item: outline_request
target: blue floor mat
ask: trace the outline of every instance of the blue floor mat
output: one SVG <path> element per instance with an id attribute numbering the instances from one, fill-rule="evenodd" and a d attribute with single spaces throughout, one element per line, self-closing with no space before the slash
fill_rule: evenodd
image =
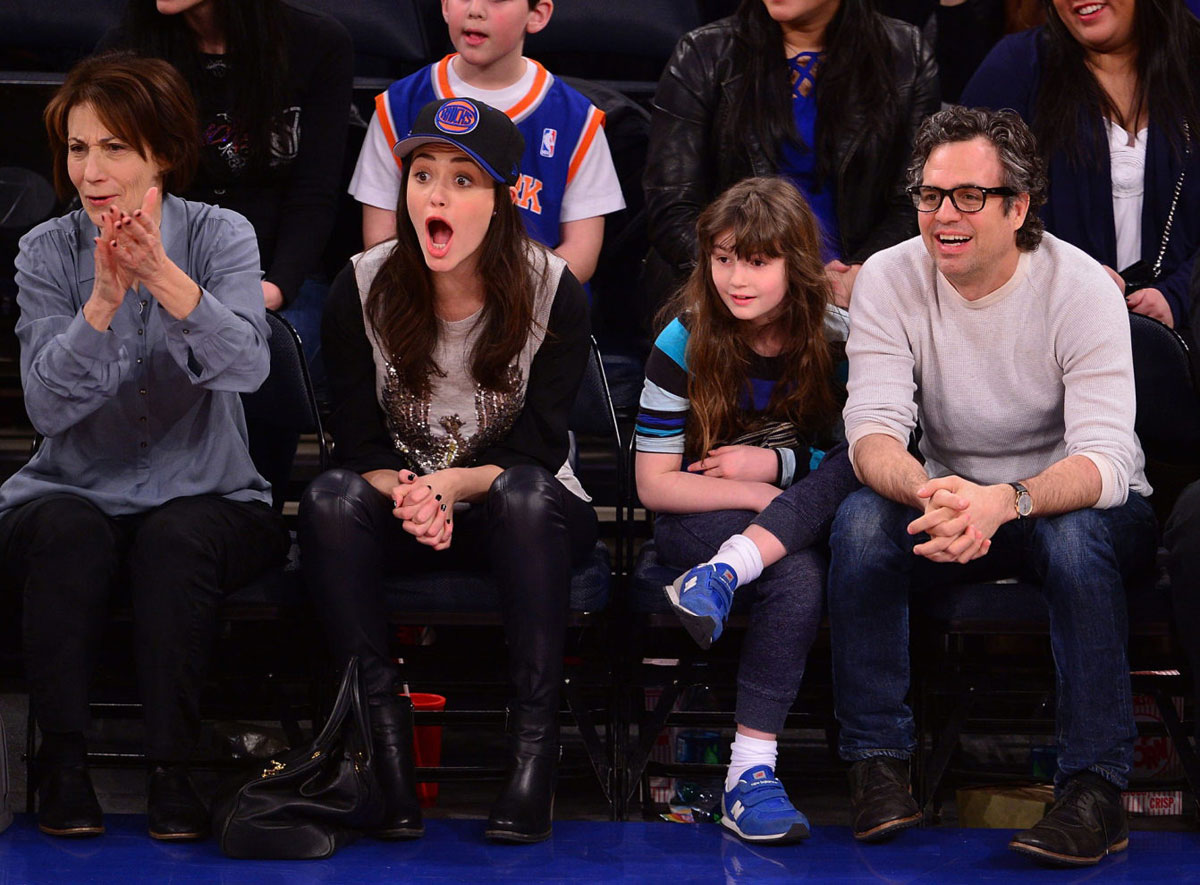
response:
<path id="1" fill-rule="evenodd" d="M 492 845 L 482 840 L 483 820 L 429 820 L 424 840 L 393 844 L 363 838 L 325 862 L 233 861 L 221 856 L 213 840 L 189 844 L 159 844 L 146 837 L 144 815 L 107 815 L 107 835 L 87 840 L 69 840 L 40 835 L 30 818 L 20 814 L 10 830 L 0 837 L 0 885 L 70 882 L 122 885 L 141 882 L 301 885 L 305 883 L 414 882 L 647 882 L 680 883 L 808 881 L 831 882 L 956 883 L 1052 881 L 1056 883 L 1173 882 L 1200 881 L 1200 832 L 1134 831 L 1129 850 L 1087 870 L 1042 869 L 1005 849 L 1009 831 L 938 828 L 912 830 L 883 845 L 859 845 L 844 827 L 817 827 L 805 844 L 774 848 L 747 846 L 718 826 L 658 823 L 556 822 L 553 840 L 533 846 Z"/>

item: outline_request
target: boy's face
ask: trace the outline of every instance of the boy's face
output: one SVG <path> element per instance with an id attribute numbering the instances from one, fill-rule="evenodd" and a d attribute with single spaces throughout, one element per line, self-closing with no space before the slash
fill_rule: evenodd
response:
<path id="1" fill-rule="evenodd" d="M 553 9 L 553 0 L 540 0 L 531 6 L 530 0 L 441 0 L 443 16 L 447 23 L 451 41 L 463 60 L 472 66 L 485 67 L 510 56 L 522 54 L 525 34 L 540 31 L 548 22 Z"/>

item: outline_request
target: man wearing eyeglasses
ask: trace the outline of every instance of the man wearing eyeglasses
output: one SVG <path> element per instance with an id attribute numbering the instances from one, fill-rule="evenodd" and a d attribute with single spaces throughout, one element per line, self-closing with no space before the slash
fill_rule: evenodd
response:
<path id="1" fill-rule="evenodd" d="M 921 236 L 879 253 L 863 264 L 851 306 L 848 401 L 843 413 L 855 471 L 866 487 L 847 498 L 832 527 L 829 599 L 841 755 L 850 762 L 854 836 L 866 842 L 885 838 L 919 822 L 922 813 L 909 792 L 908 760 L 917 747 L 909 706 L 908 611 L 910 590 L 1013 577 L 1039 584 L 1047 601 L 1058 680 L 1057 802 L 1038 825 L 1014 835 L 1009 847 L 1045 862 L 1088 865 L 1127 847 L 1128 829 L 1119 799 L 1131 767 L 1135 732 L 1126 654 L 1126 580 L 1151 566 L 1156 540 L 1141 448 L 1133 431 L 1135 404 L 1128 318 L 1120 292 L 1102 266 L 1082 251 L 1043 232 L 1036 210 L 1044 201 L 1045 177 L 1032 134 L 1016 114 L 953 107 L 931 116 L 918 133 L 909 178 Z M 921 463 L 907 448 L 919 422 Z"/>

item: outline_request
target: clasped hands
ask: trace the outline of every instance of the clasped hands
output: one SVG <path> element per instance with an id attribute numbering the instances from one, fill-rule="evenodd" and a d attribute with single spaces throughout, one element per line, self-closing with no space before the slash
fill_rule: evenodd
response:
<path id="1" fill-rule="evenodd" d="M 991 544 L 991 539 L 998 528 L 1015 514 L 1012 488 L 1006 485 L 981 486 L 957 476 L 948 476 L 927 481 L 915 492 L 925 503 L 925 514 L 908 524 L 907 531 L 911 536 L 926 532 L 931 539 L 914 546 L 913 552 L 934 562 L 952 562 L 965 563 L 988 554 Z"/>
<path id="2" fill-rule="evenodd" d="M 141 208 L 128 215 L 113 205 L 102 214 L 99 221 L 100 235 L 95 238 L 95 277 L 93 294 L 113 308 L 119 307 L 127 290 L 137 281 L 148 282 L 160 275 L 170 263 L 163 248 L 158 224 L 154 220 L 154 210 L 158 201 L 158 187 L 151 187 L 146 191 Z"/>
<path id="3" fill-rule="evenodd" d="M 388 492 L 393 502 L 393 515 L 402 521 L 403 529 L 415 537 L 418 542 L 437 550 L 447 549 L 452 543 L 454 507 L 457 496 L 454 485 L 446 471 L 438 471 L 420 477 L 410 471 L 399 471 L 396 475 L 397 484 Z"/>

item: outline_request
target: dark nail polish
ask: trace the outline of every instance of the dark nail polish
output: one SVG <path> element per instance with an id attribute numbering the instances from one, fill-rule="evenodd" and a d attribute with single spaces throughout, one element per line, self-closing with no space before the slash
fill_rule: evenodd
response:
<path id="1" fill-rule="evenodd" d="M 415 481 L 416 476 L 412 473 L 411 472 L 406 474 L 407 481 L 411 482 Z"/>
<path id="2" fill-rule="evenodd" d="M 442 498 L 443 497 L 439 494 L 436 494 L 434 499 L 440 501 Z"/>
<path id="3" fill-rule="evenodd" d="M 446 504 L 444 503 L 443 502 L 440 506 L 442 511 L 445 511 L 446 509 Z"/>

